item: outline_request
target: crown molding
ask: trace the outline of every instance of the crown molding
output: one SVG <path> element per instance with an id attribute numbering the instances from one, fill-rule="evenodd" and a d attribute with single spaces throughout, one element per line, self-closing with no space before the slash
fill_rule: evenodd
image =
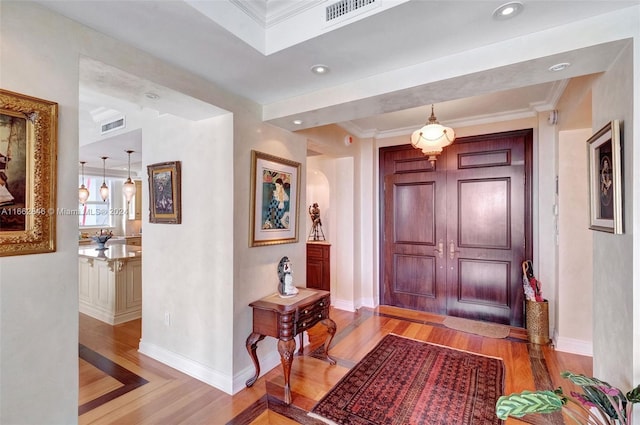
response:
<path id="1" fill-rule="evenodd" d="M 442 122 L 442 124 L 453 128 L 460 127 L 467 127 L 477 125 L 489 124 L 498 122 L 537 117 L 537 111 L 529 109 L 521 109 L 500 113 L 480 115 Z M 380 139 L 410 135 L 416 130 L 417 126 L 406 127 L 387 130 L 369 129 L 362 129 L 353 122 L 350 121 L 337 124 L 350 133 L 361 139 L 370 138 Z"/>
<path id="2" fill-rule="evenodd" d="M 308 0 L 300 2 L 280 2 L 278 7 L 274 9 L 266 0 L 226 0 L 231 4 L 236 7 L 245 14 L 257 23 L 264 29 L 274 26 L 310 9 L 312 9 L 326 0 Z"/>

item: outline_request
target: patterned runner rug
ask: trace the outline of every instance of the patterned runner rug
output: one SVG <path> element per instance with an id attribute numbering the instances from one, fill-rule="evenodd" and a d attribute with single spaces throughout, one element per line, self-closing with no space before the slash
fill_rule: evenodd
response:
<path id="1" fill-rule="evenodd" d="M 493 425 L 503 423 L 495 416 L 495 405 L 498 398 L 503 392 L 504 365 L 501 359 L 493 358 L 388 334 L 315 405 L 309 415 L 326 423 L 346 425 L 410 424 L 421 425 Z"/>

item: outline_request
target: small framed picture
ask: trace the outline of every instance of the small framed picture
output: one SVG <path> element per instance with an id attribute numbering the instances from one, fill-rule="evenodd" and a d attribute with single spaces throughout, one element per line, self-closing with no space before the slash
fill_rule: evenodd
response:
<path id="1" fill-rule="evenodd" d="M 153 223 L 181 224 L 181 166 L 180 161 L 173 161 L 148 165 L 149 192 L 150 196 L 149 203 L 150 212 L 149 221 Z"/>
<path id="2" fill-rule="evenodd" d="M 252 150 L 251 187 L 251 208 L 250 243 L 251 247 L 276 244 L 293 243 L 298 242 L 298 232 L 300 163 Z"/>
<path id="3" fill-rule="evenodd" d="M 590 204 L 590 229 L 612 233 L 619 234 L 624 233 L 623 220 L 622 151 L 620 129 L 621 125 L 618 119 L 610 122 L 587 140 L 589 168 Z"/>

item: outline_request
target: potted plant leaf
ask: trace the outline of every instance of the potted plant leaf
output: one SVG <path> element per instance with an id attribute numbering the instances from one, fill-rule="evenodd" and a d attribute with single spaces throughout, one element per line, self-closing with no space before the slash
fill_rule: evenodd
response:
<path id="1" fill-rule="evenodd" d="M 601 425 L 631 425 L 633 405 L 640 402 L 640 385 L 625 394 L 620 390 L 599 379 L 569 372 L 564 372 L 560 375 L 582 388 L 583 393 L 572 392 L 568 395 L 564 394 L 561 387 L 553 391 L 548 390 L 540 391 L 525 391 L 505 396 L 501 396 L 496 403 L 496 415 L 504 421 L 509 416 L 519 418 L 531 413 L 551 413 L 564 409 L 564 412 L 578 424 Z"/>

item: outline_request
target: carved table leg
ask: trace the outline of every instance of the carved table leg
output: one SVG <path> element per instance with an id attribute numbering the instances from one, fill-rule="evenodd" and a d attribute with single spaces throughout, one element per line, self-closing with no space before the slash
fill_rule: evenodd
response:
<path id="1" fill-rule="evenodd" d="M 246 341 L 246 347 L 249 354 L 254 364 L 256 372 L 255 376 L 246 381 L 246 386 L 251 387 L 255 383 L 259 376 L 260 372 L 260 367 L 258 358 L 256 352 L 258 342 L 264 339 L 266 335 L 262 335 L 254 332 L 249 335 Z"/>
<path id="2" fill-rule="evenodd" d="M 320 322 L 327 328 L 328 334 L 324 344 L 323 354 L 326 358 L 326 359 L 330 364 L 335 365 L 337 361 L 330 357 L 328 353 L 329 347 L 334 336 L 336 332 L 336 324 L 330 317 L 325 319 Z"/>
<path id="3" fill-rule="evenodd" d="M 304 343 L 303 339 L 304 331 L 303 331 L 299 333 L 299 344 L 298 355 L 302 356 L 304 353 Z"/>
<path id="4" fill-rule="evenodd" d="M 296 344 L 295 337 L 286 341 L 278 340 L 278 350 L 280 354 L 284 373 L 284 403 L 288 405 L 291 403 L 290 374 L 293 361 L 293 356 L 295 349 Z"/>

